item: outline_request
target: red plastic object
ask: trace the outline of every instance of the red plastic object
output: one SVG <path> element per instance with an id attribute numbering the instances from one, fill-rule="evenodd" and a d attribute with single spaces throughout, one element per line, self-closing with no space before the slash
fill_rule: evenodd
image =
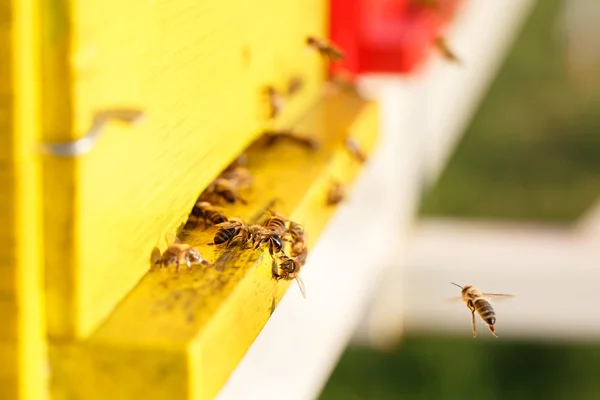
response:
<path id="1" fill-rule="evenodd" d="M 330 40 L 344 51 L 346 57 L 343 61 L 332 64 L 331 69 L 334 74 L 344 73 L 353 75 L 364 73 L 409 73 L 415 70 L 427 57 L 433 46 L 435 39 L 442 33 L 444 28 L 452 19 L 461 0 L 438 0 L 434 6 L 422 5 L 431 1 L 421 0 L 331 0 Z"/>

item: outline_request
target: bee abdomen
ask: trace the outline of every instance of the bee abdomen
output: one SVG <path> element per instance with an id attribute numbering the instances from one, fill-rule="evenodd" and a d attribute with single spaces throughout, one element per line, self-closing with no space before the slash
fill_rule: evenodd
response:
<path id="1" fill-rule="evenodd" d="M 474 302 L 474 306 L 477 311 L 483 320 L 489 325 L 494 325 L 496 321 L 495 312 L 491 304 L 487 300 L 483 299 L 476 299 Z"/>
<path id="2" fill-rule="evenodd" d="M 217 211 L 209 211 L 207 214 L 207 219 L 209 219 L 212 223 L 217 224 L 225 222 L 227 222 L 227 218 L 224 215 Z"/>
<path id="3" fill-rule="evenodd" d="M 226 242 L 232 238 L 235 234 L 235 229 L 219 229 L 215 234 L 214 239 L 215 240 L 213 240 L 215 244 L 222 244 Z"/>
<path id="4" fill-rule="evenodd" d="M 269 229 L 276 231 L 282 230 L 286 230 L 286 224 L 284 220 L 279 218 L 272 218 L 267 221 L 267 222 L 265 226 Z"/>

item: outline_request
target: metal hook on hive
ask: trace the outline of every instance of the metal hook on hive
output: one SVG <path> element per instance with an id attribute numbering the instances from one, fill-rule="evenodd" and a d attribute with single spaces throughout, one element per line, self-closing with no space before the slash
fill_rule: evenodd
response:
<path id="1" fill-rule="evenodd" d="M 63 157 L 70 157 L 83 155 L 91 151 L 95 145 L 105 124 L 111 120 L 121 121 L 129 124 L 133 124 L 139 122 L 143 115 L 142 111 L 134 109 L 122 108 L 100 111 L 95 114 L 91 126 L 86 135 L 76 140 L 69 142 L 62 142 L 42 143 L 40 146 L 40 151 L 46 154 Z"/>

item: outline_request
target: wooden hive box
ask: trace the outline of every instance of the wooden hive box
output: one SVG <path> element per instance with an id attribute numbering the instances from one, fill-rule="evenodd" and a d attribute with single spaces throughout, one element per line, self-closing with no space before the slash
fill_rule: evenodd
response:
<path id="1" fill-rule="evenodd" d="M 255 145 L 248 151 L 249 167 L 255 179 L 246 204 L 228 208 L 226 214 L 258 222 L 263 209 L 277 201 L 275 208 L 305 225 L 311 247 L 336 207 L 325 207 L 324 196 L 333 178 L 349 184 L 362 167 L 344 147 L 344 139 L 350 134 L 368 155 L 376 140 L 377 108 L 347 90 L 325 95 L 325 59 L 305 45 L 307 36 L 325 37 L 327 29 L 327 2 L 320 0 L 285 2 L 269 0 L 228 2 L 176 0 L 170 2 L 121 0 L 41 1 L 15 0 L 1 8 L 3 54 L 0 92 L 5 100 L 0 118 L 2 175 L 0 238 L 7 247 L 0 259 L 0 309 L 10 322 L 0 328 L 1 361 L 0 382 L 22 398 L 39 398 L 51 393 L 53 398 L 156 398 L 175 397 L 210 398 L 216 393 L 264 325 L 290 282 L 272 280 L 269 253 L 260 251 L 231 254 L 208 246 L 215 228 L 195 231 L 186 238 L 214 265 L 174 273 L 168 270 L 149 271 L 152 248 L 166 248 L 164 237 L 185 222 L 200 192 L 265 130 L 291 129 L 315 135 L 322 144 L 316 152 L 283 143 L 265 149 Z M 302 79 L 302 89 L 287 99 L 281 114 L 271 120 L 264 90 L 268 85 L 283 91 L 293 78 Z M 90 129 L 97 135 L 89 141 Z M 50 392 L 44 384 L 49 376 Z"/>

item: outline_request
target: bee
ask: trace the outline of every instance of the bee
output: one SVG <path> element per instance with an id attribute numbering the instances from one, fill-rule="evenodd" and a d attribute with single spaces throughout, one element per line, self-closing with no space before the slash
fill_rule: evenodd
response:
<path id="1" fill-rule="evenodd" d="M 247 158 L 246 154 L 242 153 L 224 170 L 224 173 L 231 171 L 238 167 L 246 167 L 247 165 Z"/>
<path id="2" fill-rule="evenodd" d="M 264 228 L 256 237 L 254 249 L 258 249 L 262 244 L 266 243 L 268 247 L 269 253 L 273 258 L 278 254 L 282 252 L 283 248 L 283 240 L 281 236 L 277 233 Z"/>
<path id="3" fill-rule="evenodd" d="M 280 131 L 267 131 L 262 134 L 265 139 L 265 146 L 268 147 L 283 139 L 287 139 L 289 141 L 312 150 L 318 149 L 319 145 L 318 141 L 314 138 L 298 135 L 291 131 L 285 130 Z"/>
<path id="4" fill-rule="evenodd" d="M 295 76 L 290 79 L 288 83 L 287 90 L 287 95 L 290 96 L 294 95 L 296 93 L 300 90 L 301 90 L 304 84 L 303 80 L 299 77 Z"/>
<path id="5" fill-rule="evenodd" d="M 203 195 L 199 200 L 204 200 L 211 199 L 211 197 L 215 195 L 219 198 L 225 200 L 227 203 L 234 204 L 239 201 L 243 204 L 247 204 L 247 202 L 237 194 L 237 188 L 233 182 L 227 179 L 219 177 L 212 182 L 207 189 Z"/>
<path id="6" fill-rule="evenodd" d="M 366 156 L 362 150 L 360 148 L 358 144 L 355 139 L 348 137 L 345 142 L 346 147 L 350 152 L 360 163 L 364 163 L 366 160 Z"/>
<path id="7" fill-rule="evenodd" d="M 505 294 L 497 294 L 483 293 L 477 289 L 470 285 L 464 286 L 464 287 L 452 282 L 450 283 L 462 289 L 461 297 L 453 299 L 451 300 L 456 300 L 461 299 L 472 313 L 472 323 L 474 339 L 476 335 L 475 312 L 477 312 L 481 318 L 486 324 L 493 335 L 497 338 L 494 327 L 496 320 L 496 315 L 494 310 L 488 299 L 491 298 L 505 298 L 514 297 L 513 295 Z"/>
<path id="8" fill-rule="evenodd" d="M 214 208 L 211 203 L 204 201 L 197 201 L 193 208 L 191 215 L 197 219 L 202 218 L 205 226 L 208 226 L 208 222 L 209 222 L 215 225 L 225 222 L 228 220 L 222 213 Z"/>
<path id="9" fill-rule="evenodd" d="M 290 254 L 295 258 L 301 257 L 298 259 L 303 264 L 307 254 L 306 237 L 303 227 L 299 224 L 293 221 L 290 221 L 290 226 L 288 232 L 291 239 L 292 245 Z"/>
<path id="10" fill-rule="evenodd" d="M 326 58 L 330 61 L 335 61 L 344 59 L 344 55 L 342 51 L 331 44 L 326 42 L 324 39 L 317 38 L 312 36 L 308 36 L 306 40 L 306 44 L 310 47 L 318 51 L 322 56 Z"/>
<path id="11" fill-rule="evenodd" d="M 341 202 L 345 197 L 345 187 L 341 183 L 337 182 L 332 182 L 327 193 L 326 205 L 329 206 L 335 205 Z"/>
<path id="12" fill-rule="evenodd" d="M 273 210 L 268 210 L 271 215 L 269 218 L 264 221 L 263 226 L 267 229 L 275 233 L 281 234 L 285 234 L 287 231 L 287 224 L 288 220 L 282 214 L 272 211 Z"/>
<path id="13" fill-rule="evenodd" d="M 446 60 L 459 64 L 462 62 L 459 58 L 448 45 L 445 38 L 440 36 L 435 39 L 434 44 L 436 48 Z"/>
<path id="14" fill-rule="evenodd" d="M 162 255 L 157 246 L 153 249 L 151 257 L 151 264 L 166 267 L 174 265 L 176 266 L 176 272 L 179 272 L 181 264 L 185 264 L 190 269 L 192 265 L 199 264 L 210 265 L 201 255 L 199 251 L 187 244 L 181 243 L 176 240 L 174 243 L 170 244 Z"/>
<path id="15" fill-rule="evenodd" d="M 282 93 L 281 93 L 272 86 L 268 86 L 265 88 L 265 92 L 268 99 L 269 104 L 271 111 L 269 116 L 271 119 L 277 117 L 281 112 L 285 104 L 285 99 Z"/>
<path id="16" fill-rule="evenodd" d="M 228 248 L 234 241 L 239 239 L 243 244 L 247 243 L 251 234 L 250 230 L 240 218 L 231 218 L 227 221 L 216 225 L 218 228 L 213 239 L 213 243 L 207 243 L 210 245 L 226 245 Z"/>
<path id="17" fill-rule="evenodd" d="M 300 290 L 303 297 L 306 298 L 306 293 L 305 286 L 303 281 L 299 275 L 302 264 L 300 264 L 294 259 L 283 254 L 279 257 L 280 261 L 279 267 L 274 259 L 272 266 L 272 273 L 275 279 L 278 281 L 282 279 L 285 280 L 290 280 L 295 279 L 298 285 Z"/>
<path id="18" fill-rule="evenodd" d="M 225 171 L 221 174 L 219 178 L 229 181 L 230 185 L 236 189 L 236 190 L 240 190 L 248 188 L 252 185 L 253 179 L 252 173 L 245 167 L 241 166 L 237 166 L 233 168 Z"/>

